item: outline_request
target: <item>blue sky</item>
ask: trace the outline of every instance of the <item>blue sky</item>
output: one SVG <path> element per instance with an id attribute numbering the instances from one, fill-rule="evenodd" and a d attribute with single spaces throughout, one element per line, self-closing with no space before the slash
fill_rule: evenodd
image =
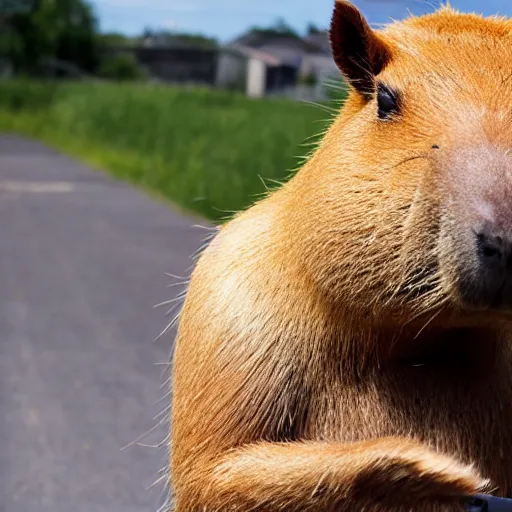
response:
<path id="1" fill-rule="evenodd" d="M 250 25 L 270 25 L 277 17 L 284 17 L 292 26 L 303 31 L 307 22 L 311 21 L 320 26 L 327 26 L 332 10 L 334 0 L 90 0 L 100 21 L 100 26 L 103 31 L 117 31 L 132 35 L 140 33 L 145 27 L 174 29 L 180 31 L 199 32 L 214 36 L 225 41 L 243 32 Z M 416 14 L 427 13 L 438 0 L 353 0 L 356 4 L 373 24 L 388 22 L 390 18 L 399 19 L 407 15 L 408 10 Z M 512 0 L 451 0 L 451 4 L 460 10 L 482 12 L 486 14 L 498 13 L 512 15 Z"/>

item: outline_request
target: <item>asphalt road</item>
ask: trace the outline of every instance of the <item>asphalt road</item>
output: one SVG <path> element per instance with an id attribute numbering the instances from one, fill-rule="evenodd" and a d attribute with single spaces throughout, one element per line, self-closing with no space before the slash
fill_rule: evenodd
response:
<path id="1" fill-rule="evenodd" d="M 83 166 L 34 142 L 3 134 L 0 138 L 0 511 L 11 512 L 155 512 L 163 502 L 164 485 L 149 486 L 159 478 L 159 470 L 166 465 L 166 450 L 144 445 L 156 445 L 166 437 L 167 426 L 162 425 L 131 447 L 121 450 L 159 423 L 155 418 L 164 408 L 168 400 L 157 403 L 165 394 L 165 371 L 172 345 L 172 333 L 153 343 L 168 321 L 164 309 L 152 307 L 176 294 L 168 285 L 177 282 L 164 274 L 186 275 L 192 264 L 191 255 L 200 245 L 206 231 L 193 227 L 198 221 L 179 214 L 127 186 Z"/>

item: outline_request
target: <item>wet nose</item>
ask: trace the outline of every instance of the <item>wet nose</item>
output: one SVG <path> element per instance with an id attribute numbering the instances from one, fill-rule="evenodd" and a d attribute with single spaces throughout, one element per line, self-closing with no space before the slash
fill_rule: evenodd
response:
<path id="1" fill-rule="evenodd" d="M 512 240 L 503 236 L 494 234 L 489 231 L 483 231 L 477 234 L 477 241 L 479 261 L 484 271 L 490 272 L 490 277 L 497 279 L 505 279 L 509 273 L 512 277 Z"/>
<path id="2" fill-rule="evenodd" d="M 512 237 L 507 237 L 502 234 L 498 234 L 489 229 L 476 233 L 476 267 L 462 281 L 461 291 L 466 302 L 475 306 L 499 309 L 512 309 Z"/>

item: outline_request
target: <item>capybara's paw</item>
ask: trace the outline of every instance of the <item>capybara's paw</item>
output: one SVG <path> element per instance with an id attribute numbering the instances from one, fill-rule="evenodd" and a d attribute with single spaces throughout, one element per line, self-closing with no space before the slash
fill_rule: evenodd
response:
<path id="1" fill-rule="evenodd" d="M 427 503 L 448 504 L 458 503 L 461 499 L 484 491 L 490 483 L 483 479 L 472 466 L 466 465 L 448 456 L 440 454 L 416 442 L 393 439 L 379 443 L 377 450 L 372 455 L 374 462 L 367 465 L 367 469 L 363 471 L 358 479 L 359 492 L 371 490 L 376 501 L 390 503 L 422 506 Z"/>
<path id="2" fill-rule="evenodd" d="M 414 476 L 413 483 L 416 487 L 418 495 L 423 493 L 430 497 L 434 496 L 442 499 L 446 497 L 451 497 L 470 496 L 476 494 L 485 490 L 489 484 L 489 481 L 481 477 L 474 467 L 469 465 L 465 465 L 449 457 L 435 453 L 428 453 L 414 462 L 411 468 Z"/>
<path id="3" fill-rule="evenodd" d="M 450 503 L 428 502 L 419 503 L 412 506 L 408 505 L 399 506 L 391 504 L 388 506 L 383 506 L 383 504 L 376 503 L 364 508 L 364 512 L 466 512 L 463 501 L 459 500 L 455 500 Z M 347 510 L 347 512 L 353 512 L 354 508 Z"/>

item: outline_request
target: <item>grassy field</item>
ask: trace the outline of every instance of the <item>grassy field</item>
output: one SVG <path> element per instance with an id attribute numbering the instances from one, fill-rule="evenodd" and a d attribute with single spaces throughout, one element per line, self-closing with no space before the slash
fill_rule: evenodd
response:
<path id="1" fill-rule="evenodd" d="M 265 191 L 265 184 L 272 186 L 273 180 L 284 181 L 300 164 L 301 158 L 311 151 L 311 145 L 328 124 L 330 115 L 319 107 L 283 100 L 252 100 L 232 93 L 197 89 L 191 90 L 144 84 L 47 84 L 23 82 L 0 82 L 0 130 L 16 132 L 38 138 L 63 151 L 123 179 L 128 180 L 171 200 L 181 207 L 218 221 L 247 206 Z"/>

